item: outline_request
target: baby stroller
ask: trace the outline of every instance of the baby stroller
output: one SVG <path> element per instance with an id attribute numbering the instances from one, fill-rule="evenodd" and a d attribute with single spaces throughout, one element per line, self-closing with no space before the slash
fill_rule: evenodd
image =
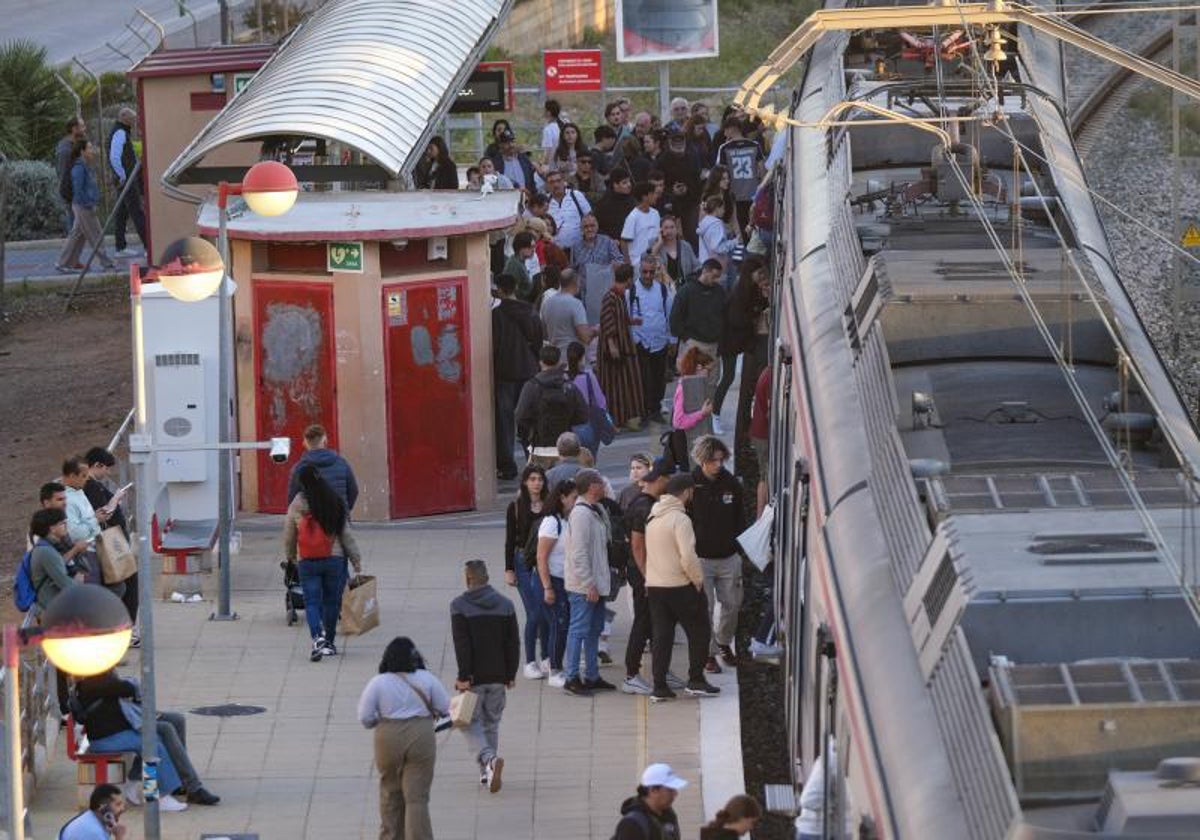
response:
<path id="1" fill-rule="evenodd" d="M 279 564 L 284 573 L 285 593 L 285 608 L 287 612 L 287 622 L 288 626 L 294 625 L 298 619 L 298 611 L 305 609 L 304 595 L 300 580 L 297 563 L 285 559 Z"/>

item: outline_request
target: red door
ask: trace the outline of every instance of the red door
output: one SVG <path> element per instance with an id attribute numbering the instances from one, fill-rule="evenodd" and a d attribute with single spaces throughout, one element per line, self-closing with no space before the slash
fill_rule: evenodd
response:
<path id="1" fill-rule="evenodd" d="M 328 430 L 330 447 L 337 448 L 334 322 L 332 287 L 327 284 L 254 281 L 255 377 L 256 381 L 257 436 L 259 440 L 285 436 L 291 438 L 291 454 L 286 464 L 274 463 L 266 452 L 258 451 L 259 510 L 277 514 L 286 511 L 288 479 L 293 466 L 303 452 L 303 431 L 311 424 L 320 423 Z"/>
<path id="2" fill-rule="evenodd" d="M 434 282 L 388 286 L 382 289 L 387 382 L 390 513 L 393 518 L 418 516 L 470 509 L 474 505 L 468 325 L 465 277 Z"/>

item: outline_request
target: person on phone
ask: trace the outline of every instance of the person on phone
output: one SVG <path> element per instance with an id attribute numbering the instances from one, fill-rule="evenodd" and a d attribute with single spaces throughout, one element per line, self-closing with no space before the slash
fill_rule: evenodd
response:
<path id="1" fill-rule="evenodd" d="M 603 296 L 601 304 L 597 371 L 601 388 L 607 399 L 607 406 L 616 426 L 626 426 L 632 429 L 639 428 L 645 411 L 641 374 L 629 308 L 626 298 L 633 278 L 633 267 L 627 264 L 616 266 L 612 287 Z"/>
<path id="2" fill-rule="evenodd" d="M 88 809 L 82 812 L 63 825 L 57 836 L 59 840 L 107 840 L 111 837 L 120 840 L 126 836 L 127 826 L 120 824 L 119 820 L 127 807 L 121 792 L 117 786 L 110 784 L 99 784 L 93 790 L 89 798 Z"/>

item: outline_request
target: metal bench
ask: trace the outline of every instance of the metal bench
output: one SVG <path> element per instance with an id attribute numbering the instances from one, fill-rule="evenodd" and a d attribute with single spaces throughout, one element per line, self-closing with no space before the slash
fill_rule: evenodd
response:
<path id="1" fill-rule="evenodd" d="M 136 752 L 131 751 L 117 752 L 101 752 L 81 751 L 75 722 L 72 715 L 68 714 L 66 721 L 67 744 L 67 757 L 77 765 L 77 779 L 76 783 L 77 803 L 78 807 L 87 807 L 89 797 L 95 785 L 107 783 L 121 786 L 126 780 L 126 758 L 136 756 Z"/>
<path id="2" fill-rule="evenodd" d="M 218 524 L 215 519 L 197 520 L 183 520 L 170 518 L 169 496 L 165 491 L 160 494 L 151 519 L 151 547 L 154 552 L 169 559 L 163 568 L 166 574 L 188 574 L 192 572 L 188 567 L 188 558 L 200 555 L 212 549 L 216 541 Z"/>

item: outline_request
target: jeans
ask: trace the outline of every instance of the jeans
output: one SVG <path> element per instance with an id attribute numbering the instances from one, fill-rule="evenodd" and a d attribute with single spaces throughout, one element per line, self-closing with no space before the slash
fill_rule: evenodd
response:
<path id="1" fill-rule="evenodd" d="M 156 731 L 166 754 L 171 760 L 178 772 L 184 792 L 193 793 L 201 788 L 202 784 L 186 750 L 186 719 L 184 715 L 176 712 L 159 712 L 156 724 Z M 130 779 L 141 779 L 141 761 L 140 756 L 134 762 L 130 772 Z M 173 793 L 164 789 L 165 793 Z"/>
<path id="2" fill-rule="evenodd" d="M 500 683 L 473 685 L 471 690 L 477 695 L 476 707 L 471 723 L 465 732 L 468 745 L 481 768 L 486 768 L 487 764 L 498 754 L 498 735 L 500 722 L 506 703 L 506 686 Z"/>
<path id="3" fill-rule="evenodd" d="M 517 579 L 517 587 L 525 612 L 525 623 L 523 631 L 525 662 L 538 662 L 537 647 L 539 640 L 541 645 L 542 658 L 550 658 L 550 647 L 549 642 L 550 626 L 547 616 L 547 608 L 543 600 L 543 592 L 537 572 L 526 567 L 523 550 L 517 550 L 514 559 L 514 567 Z"/>
<path id="4" fill-rule="evenodd" d="M 665 390 L 668 347 L 666 346 L 656 352 L 652 352 L 640 344 L 637 347 L 638 360 L 641 371 L 643 391 L 644 409 L 646 416 L 653 416 L 661 413 Z"/>
<path id="5" fill-rule="evenodd" d="M 736 373 L 737 353 L 725 354 L 721 356 L 721 375 L 713 400 L 713 408 L 714 414 L 719 414 L 727 394 L 732 385 Z"/>
<path id="6" fill-rule="evenodd" d="M 579 677 L 581 648 L 586 662 L 586 671 L 584 677 L 587 681 L 593 681 L 599 678 L 598 645 L 604 622 L 604 612 L 602 599 L 595 602 L 588 601 L 586 594 L 571 592 L 567 594 L 570 602 L 570 623 L 566 646 L 564 676 L 569 680 Z"/>
<path id="7" fill-rule="evenodd" d="M 640 673 L 641 663 L 647 640 L 651 638 L 651 620 L 646 588 L 640 574 L 630 574 L 633 605 L 633 614 L 625 656 L 626 676 L 634 676 Z"/>
<path id="8" fill-rule="evenodd" d="M 570 611 L 564 578 L 551 576 L 551 581 L 555 596 L 555 602 L 552 606 L 544 602 L 544 591 L 539 575 L 534 572 L 531 576 L 531 588 L 535 597 L 542 599 L 543 616 L 548 626 L 548 643 L 550 651 L 551 669 L 555 671 L 562 671 L 566 643 L 568 636 L 568 628 Z"/>
<path id="9" fill-rule="evenodd" d="M 123 201 L 118 204 L 114 221 L 115 248 L 119 251 L 124 250 L 127 244 L 126 233 L 127 221 L 132 220 L 144 250 L 148 247 L 142 191 L 139 172 L 139 180 L 132 183 Z"/>
<path id="10" fill-rule="evenodd" d="M 90 751 L 94 753 L 117 752 L 134 752 L 140 756 L 142 741 L 141 733 L 132 729 L 126 729 L 119 732 L 91 741 Z M 157 772 L 158 786 L 161 795 L 171 794 L 182 786 L 179 774 L 160 737 L 156 746 L 156 753 L 159 759 Z"/>
<path id="11" fill-rule="evenodd" d="M 708 612 L 713 630 L 710 654 L 716 655 L 718 645 L 729 646 L 733 643 L 737 628 L 739 611 L 743 598 L 742 563 L 740 555 L 735 554 L 726 558 L 700 558 L 704 576 L 704 586 L 708 604 Z M 719 617 L 715 615 L 718 604 L 720 608 Z"/>
<path id="12" fill-rule="evenodd" d="M 300 581 L 304 592 L 306 618 L 312 639 L 323 638 L 328 643 L 333 644 L 344 590 L 348 579 L 347 562 L 344 557 L 301 559 L 298 563 Z"/>
<path id="13" fill-rule="evenodd" d="M 497 461 L 497 468 L 501 473 L 514 475 L 518 472 L 514 453 L 516 434 L 515 410 L 518 398 L 524 382 L 495 381 L 495 398 L 494 406 Z"/>
<path id="14" fill-rule="evenodd" d="M 705 594 L 689 584 L 681 587 L 647 587 L 647 591 L 653 628 L 652 653 L 653 684 L 656 690 L 667 690 L 666 677 L 670 665 L 676 625 L 682 625 L 688 640 L 689 667 L 688 674 L 689 682 L 705 682 L 704 666 L 707 659 L 711 633 Z"/>

